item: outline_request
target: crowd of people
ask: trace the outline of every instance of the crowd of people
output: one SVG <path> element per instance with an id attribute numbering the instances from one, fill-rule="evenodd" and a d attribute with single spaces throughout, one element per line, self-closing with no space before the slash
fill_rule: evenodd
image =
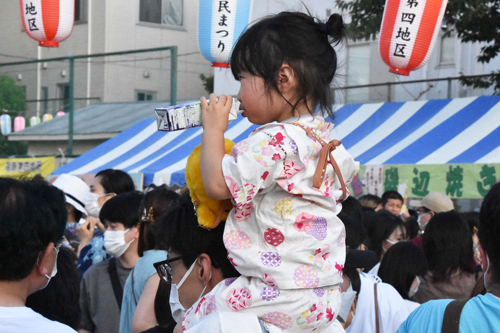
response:
<path id="1" fill-rule="evenodd" d="M 199 156 L 197 160 L 196 197 L 192 187 L 175 188 L 151 185 L 139 192 L 127 172 L 109 169 L 98 172 L 89 187 L 77 176 L 62 175 L 50 186 L 39 175 L 30 180 L 0 179 L 0 332 L 191 332 L 321 332 L 376 333 L 415 332 L 495 332 L 500 316 L 500 183 L 493 186 L 483 200 L 480 213 L 457 213 L 450 197 L 433 191 L 420 200 L 411 200 L 407 210 L 404 199 L 397 191 L 387 191 L 381 198 L 370 194 L 355 198 L 350 195 L 347 187 L 360 168 L 340 142 L 330 137 L 333 126 L 323 116 L 332 115 L 333 97 L 329 86 L 335 75 L 338 60 L 331 44 L 340 42 L 347 36 L 341 16 L 333 13 L 325 24 L 303 13 L 285 12 L 259 20 L 240 37 L 231 55 L 231 72 L 242 83 L 238 98 L 250 122 L 263 125 L 226 152 L 224 136 L 233 98 L 211 95 L 209 101 L 201 98 L 203 133 Z M 208 224 L 200 201 L 231 202 L 232 208 L 226 211 L 223 204 Z"/>
<path id="2" fill-rule="evenodd" d="M 78 186 L 66 186 L 81 179 L 66 174 L 53 187 L 40 178 L 22 181 L 0 178 L 0 224 L 2 228 L 0 235 L 1 264 L 0 275 L 0 332 L 52 331 L 57 332 L 173 332 L 190 307 L 219 285 L 231 285 L 241 274 L 228 257 L 224 240 L 225 221 L 210 231 L 200 226 L 187 188 L 149 187 L 142 193 L 134 190 L 114 195 L 99 208 L 99 221 L 105 228 L 103 235 L 106 250 L 111 257 L 91 264 L 81 278 L 78 266 L 84 253 L 78 257 L 78 238 L 68 239 L 74 229 L 71 214 L 86 193 L 77 193 Z M 347 332 L 441 332 L 445 314 L 452 299 L 462 300 L 457 314 L 461 332 L 492 332 L 498 323 L 498 283 L 499 251 L 496 240 L 500 235 L 500 184 L 496 184 L 485 198 L 479 214 L 457 213 L 449 204 L 453 202 L 441 194 L 431 193 L 420 202 L 416 210 L 421 230 L 411 238 L 407 230 L 416 212 L 410 209 L 405 220 L 401 211 L 391 212 L 386 208 L 383 200 L 372 195 L 363 196 L 358 199 L 351 197 L 339 217 L 345 226 L 347 254 L 343 270 L 342 299 L 337 318 Z M 222 331 L 221 326 L 238 321 L 248 323 L 248 331 L 261 332 L 262 327 L 256 316 L 237 312 L 207 311 L 207 317 L 198 324 L 212 332 Z M 441 209 L 426 203 L 429 197 L 438 197 L 447 204 Z M 422 224 L 422 217 L 430 212 L 433 216 Z M 129 177 L 126 173 L 112 170 L 124 177 Z M 474 255 L 479 250 L 479 261 Z"/>

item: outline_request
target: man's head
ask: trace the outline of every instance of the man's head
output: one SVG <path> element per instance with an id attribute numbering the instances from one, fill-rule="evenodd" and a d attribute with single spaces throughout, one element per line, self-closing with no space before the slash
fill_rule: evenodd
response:
<path id="1" fill-rule="evenodd" d="M 482 260 L 482 267 L 485 272 L 485 284 L 488 292 L 493 292 L 493 288 L 495 288 L 496 296 L 499 296 L 498 290 L 500 287 L 500 242 L 498 241 L 500 238 L 500 183 L 496 183 L 491 189 L 485 197 L 482 204 L 480 212 L 478 234 L 479 241 L 481 245 L 480 249 Z"/>
<path id="2" fill-rule="evenodd" d="M 452 200 L 446 195 L 439 192 L 432 192 L 424 196 L 422 200 L 411 200 L 410 205 L 416 208 L 418 213 L 418 222 L 422 230 L 424 230 L 431 218 L 437 213 L 448 212 L 455 209 Z"/>
<path id="3" fill-rule="evenodd" d="M 106 227 L 106 231 L 104 235 L 105 246 L 108 253 L 117 258 L 124 254 L 129 248 L 133 251 L 137 251 L 137 242 L 139 235 L 139 225 L 142 215 L 140 211 L 141 204 L 143 197 L 142 193 L 133 191 L 120 194 L 106 201 L 100 212 L 99 217 Z"/>
<path id="4" fill-rule="evenodd" d="M 171 209 L 168 213 L 155 222 L 155 228 L 157 232 L 157 248 L 168 249 L 169 271 L 171 268 L 171 282 L 177 285 L 186 276 L 182 286 L 178 291 L 181 304 L 186 309 L 196 302 L 202 293 L 206 294 L 216 285 L 224 279 L 240 275 L 231 264 L 227 257 L 227 251 L 223 243 L 224 221 L 214 229 L 208 230 L 200 227 L 189 194 L 185 194 L 179 200 L 176 206 Z M 192 271 L 185 275 L 192 266 Z"/>
<path id="5" fill-rule="evenodd" d="M 382 208 L 389 211 L 394 214 L 394 215 L 399 216 L 403 203 L 403 197 L 396 191 L 386 191 L 382 196 L 381 200 L 382 202 Z"/>
<path id="6" fill-rule="evenodd" d="M 7 281 L 20 281 L 29 278 L 29 294 L 47 285 L 47 277 L 51 276 L 56 264 L 57 248 L 61 243 L 67 219 L 67 213 L 65 200 L 63 192 L 47 183 L 40 176 L 28 181 L 5 178 L 0 178 L 0 282 Z"/>

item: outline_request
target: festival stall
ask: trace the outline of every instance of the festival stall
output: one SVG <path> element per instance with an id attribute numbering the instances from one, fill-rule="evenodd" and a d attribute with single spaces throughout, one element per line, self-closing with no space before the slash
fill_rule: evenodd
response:
<path id="1" fill-rule="evenodd" d="M 447 193 L 451 198 L 482 198 L 492 184 L 500 179 L 497 173 L 500 169 L 500 95 L 423 101 L 341 105 L 335 113 L 333 137 L 340 140 L 350 152 L 362 165 L 358 180 L 353 183 L 353 192 L 358 195 L 369 192 L 380 194 L 385 190 L 396 189 L 404 183 L 407 188 L 408 197 L 420 197 L 431 191 Z M 75 174 L 95 173 L 106 168 L 116 168 L 132 173 L 144 173 L 144 184 L 185 184 L 184 171 L 187 158 L 195 146 L 201 143 L 202 128 L 195 128 L 172 132 L 158 132 L 155 118 L 144 120 L 55 171 L 54 174 L 68 173 Z M 237 120 L 231 122 L 225 137 L 237 142 L 245 138 L 257 127 L 240 116 Z"/>

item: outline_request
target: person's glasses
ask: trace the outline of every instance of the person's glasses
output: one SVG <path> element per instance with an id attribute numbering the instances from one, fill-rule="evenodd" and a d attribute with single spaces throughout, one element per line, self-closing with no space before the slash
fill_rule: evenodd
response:
<path id="1" fill-rule="evenodd" d="M 170 284 L 172 283 L 172 276 L 173 270 L 171 266 L 170 265 L 171 262 L 179 260 L 184 258 L 186 256 L 179 256 L 174 258 L 173 258 L 158 262 L 157 262 L 153 264 L 160 278 L 166 282 Z"/>
<path id="2" fill-rule="evenodd" d="M 417 214 L 420 216 L 424 215 L 430 212 L 430 210 L 422 209 L 423 208 L 417 210 Z"/>

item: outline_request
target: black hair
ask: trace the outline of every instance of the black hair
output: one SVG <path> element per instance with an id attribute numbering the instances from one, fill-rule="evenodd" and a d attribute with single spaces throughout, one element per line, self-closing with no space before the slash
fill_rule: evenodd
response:
<path id="1" fill-rule="evenodd" d="M 289 65 L 293 70 L 298 82 L 297 88 L 298 100 L 293 106 L 293 111 L 301 104 L 305 104 L 311 115 L 318 105 L 326 114 L 333 116 L 332 106 L 334 102 L 334 96 L 330 86 L 337 69 L 337 55 L 331 44 L 339 42 L 346 39 L 346 29 L 341 16 L 333 13 L 329 18 L 327 23 L 323 23 L 311 16 L 301 12 L 282 12 L 275 15 L 264 17 L 251 26 L 241 35 L 232 52 L 230 63 L 233 76 L 238 80 L 241 72 L 245 71 L 263 79 L 268 90 L 274 90 L 280 93 L 277 82 L 279 72 L 283 64 Z M 312 111 L 309 107 L 308 103 L 312 103 Z"/>
<path id="2" fill-rule="evenodd" d="M 351 216 L 360 222 L 363 222 L 364 217 L 363 212 L 363 207 L 359 201 L 355 198 L 351 196 L 350 195 L 347 199 L 342 202 L 342 212 L 343 212 Z"/>
<path id="3" fill-rule="evenodd" d="M 111 193 L 119 194 L 132 191 L 135 191 L 135 186 L 132 179 L 129 174 L 121 170 L 113 169 L 106 169 L 96 173 L 95 177 L 101 176 L 100 184 L 103 186 L 106 194 Z"/>
<path id="4" fill-rule="evenodd" d="M 179 199 L 174 207 L 157 221 L 155 221 L 155 225 L 158 224 L 157 243 L 158 249 L 176 252 L 183 257 L 182 261 L 186 268 L 190 267 L 200 254 L 205 253 L 210 256 L 214 268 L 220 268 L 224 277 L 225 278 L 241 276 L 232 265 L 227 257 L 227 251 L 223 243 L 223 235 L 225 222 L 221 222 L 216 228 L 209 230 L 203 228 L 199 226 L 192 201 L 187 192 Z"/>
<path id="5" fill-rule="evenodd" d="M 67 211 L 64 193 L 56 187 L 50 185 L 39 175 L 30 180 L 17 180 L 9 178 L 0 178 L 0 281 L 21 281 L 31 273 L 41 252 L 45 250 L 49 243 L 61 243 L 67 220 Z"/>
<path id="6" fill-rule="evenodd" d="M 99 213 L 99 219 L 104 223 L 112 222 L 113 223 L 121 223 L 127 228 L 133 227 L 139 223 L 142 215 L 140 209 L 141 203 L 144 195 L 136 191 L 119 194 L 106 201 Z"/>
<path id="7" fill-rule="evenodd" d="M 381 202 L 381 198 L 375 195 L 371 194 L 365 194 L 367 195 L 362 195 L 362 196 L 358 198 L 358 200 L 362 206 L 373 209 L 376 209 L 377 207 Z"/>
<path id="8" fill-rule="evenodd" d="M 416 218 L 415 218 L 411 216 L 405 219 L 405 227 L 407 239 L 411 240 L 418 236 L 420 232 L 420 228 Z"/>
<path id="9" fill-rule="evenodd" d="M 416 244 L 409 242 L 400 242 L 390 247 L 383 257 L 378 273 L 383 282 L 390 284 L 395 288 L 404 299 L 409 299 L 408 293 L 416 276 L 425 276 L 428 270 L 428 266 L 426 258 L 423 252 Z"/>
<path id="10" fill-rule="evenodd" d="M 381 258 L 382 254 L 382 242 L 390 237 L 390 236 L 397 228 L 401 228 L 401 229 L 404 234 L 405 229 L 403 220 L 399 217 L 386 210 L 379 210 L 374 216 L 371 224 L 372 228 L 371 232 L 369 232 L 370 250 L 374 251 L 379 259 Z"/>
<path id="11" fill-rule="evenodd" d="M 458 269 L 464 272 L 474 272 L 471 264 L 473 262 L 473 252 L 472 239 L 470 235 L 468 226 L 459 213 L 454 211 L 435 214 L 428 223 L 422 238 L 422 243 L 423 249 L 429 264 L 429 270 L 433 273 L 432 275 L 434 282 L 448 281 L 451 275 Z"/>
<path id="12" fill-rule="evenodd" d="M 365 244 L 367 239 L 367 233 L 362 223 L 357 220 L 353 217 L 347 214 L 342 211 L 338 216 L 342 221 L 345 227 L 346 235 L 346 244 L 349 248 L 354 250 L 358 248 L 361 244 Z"/>
<path id="13" fill-rule="evenodd" d="M 383 193 L 381 200 L 382 205 L 385 207 L 385 206 L 389 200 L 389 199 L 393 199 L 400 200 L 402 204 L 404 202 L 403 197 L 396 191 L 387 191 Z"/>
<path id="14" fill-rule="evenodd" d="M 78 259 L 73 251 L 64 247 L 60 247 L 57 262 L 57 274 L 51 279 L 49 284 L 45 288 L 30 295 L 26 300 L 26 306 L 41 314 L 48 319 L 66 324 L 76 330 L 79 328 L 81 311 L 79 304 L 79 281 L 80 283 L 79 273 L 76 266 Z"/>
<path id="15" fill-rule="evenodd" d="M 174 202 L 180 197 L 177 193 L 164 185 L 159 187 L 155 187 L 146 193 L 142 202 L 140 211 L 142 212 L 142 218 L 140 226 L 140 233 L 138 247 L 138 253 L 141 258 L 144 251 L 150 250 L 156 248 L 156 236 L 158 232 L 154 222 L 171 209 Z"/>
<path id="16" fill-rule="evenodd" d="M 460 214 L 462 215 L 462 216 L 464 220 L 465 220 L 469 227 L 471 236 L 472 236 L 478 231 L 479 221 L 479 212 L 465 212 Z"/>
<path id="17" fill-rule="evenodd" d="M 480 210 L 478 236 L 481 245 L 487 254 L 491 265 L 490 268 L 492 271 L 492 279 L 491 283 L 500 284 L 500 241 L 499 243 L 500 235 L 500 182 L 491 187 L 490 191 L 485 196 Z"/>
<path id="18" fill-rule="evenodd" d="M 358 296 L 360 291 L 361 285 L 361 283 L 358 270 L 355 268 L 344 268 L 342 273 L 349 278 L 352 286 L 352 288 L 356 293 Z"/>

